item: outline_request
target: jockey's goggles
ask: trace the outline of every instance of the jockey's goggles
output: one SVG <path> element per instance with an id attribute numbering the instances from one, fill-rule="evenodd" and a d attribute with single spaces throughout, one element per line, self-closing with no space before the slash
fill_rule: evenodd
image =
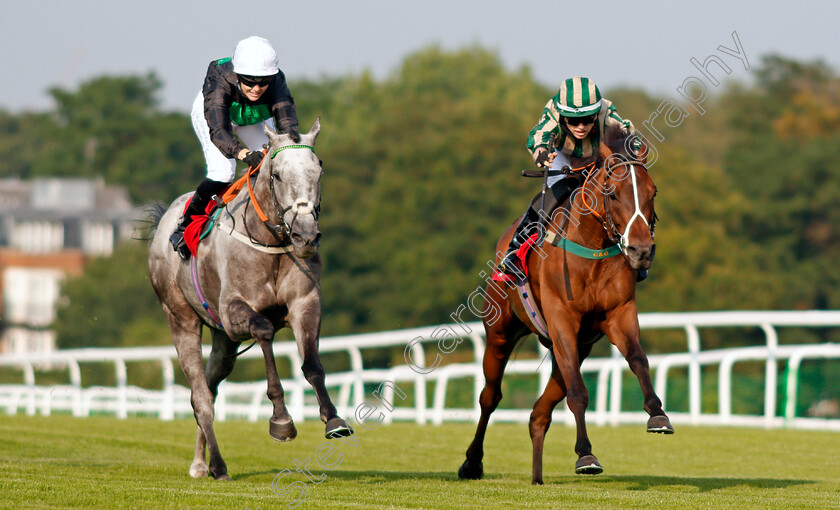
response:
<path id="1" fill-rule="evenodd" d="M 266 76 L 257 76 L 237 75 L 239 82 L 249 87 L 261 86 L 266 86 L 274 79 L 274 75 Z"/>
<path id="2" fill-rule="evenodd" d="M 565 121 L 568 125 L 573 126 L 582 125 L 580 124 L 586 125 L 591 124 L 595 122 L 595 115 L 589 115 L 591 116 L 577 117 L 565 117 Z"/>

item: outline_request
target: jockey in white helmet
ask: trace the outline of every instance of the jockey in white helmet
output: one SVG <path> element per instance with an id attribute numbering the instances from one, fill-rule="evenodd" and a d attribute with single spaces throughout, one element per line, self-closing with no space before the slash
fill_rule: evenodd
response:
<path id="1" fill-rule="evenodd" d="M 184 215 L 170 238 L 173 248 L 185 259 L 189 259 L 189 252 L 183 240 L 183 233 L 194 215 L 201 215 L 212 197 L 222 191 L 234 179 L 237 159 L 253 167 L 258 165 L 262 158 L 261 146 L 268 141 L 263 130 L 264 123 L 299 140 L 300 135 L 294 102 L 283 74 L 278 67 L 276 52 L 269 41 L 260 37 L 252 36 L 238 42 L 231 58 L 210 61 L 202 89 L 194 102 L 191 116 L 194 129 L 202 147 L 207 165 L 207 176 L 199 185 Z"/>

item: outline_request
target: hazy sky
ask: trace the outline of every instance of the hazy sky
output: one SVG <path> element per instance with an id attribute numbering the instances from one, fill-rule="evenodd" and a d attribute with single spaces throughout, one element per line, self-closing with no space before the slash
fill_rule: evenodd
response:
<path id="1" fill-rule="evenodd" d="M 498 53 L 509 70 L 528 64 L 539 82 L 554 88 L 565 78 L 578 74 L 591 77 L 603 88 L 619 85 L 641 86 L 651 92 L 673 95 L 684 79 L 699 72 L 689 63 L 692 56 L 701 62 L 721 45 L 735 49 L 731 33 L 736 30 L 751 66 L 758 64 L 760 55 L 773 52 L 800 59 L 822 58 L 836 70 L 840 68 L 839 2 L 796 2 L 773 0 L 743 4 L 730 0 L 700 2 L 596 1 L 581 2 L 494 0 L 475 1 L 441 0 L 406 1 L 390 0 L 267 2 L 148 0 L 2 0 L 3 28 L 0 32 L 4 71 L 0 86 L 0 107 L 15 112 L 27 109 L 42 110 L 52 106 L 46 91 L 51 86 L 75 89 L 80 82 L 98 75 L 141 74 L 155 70 L 163 82 L 163 108 L 187 111 L 202 81 L 209 60 L 231 55 L 237 40 L 255 34 L 270 39 L 279 53 L 281 67 L 291 79 L 343 75 L 369 69 L 379 78 L 395 71 L 405 55 L 436 43 L 448 50 L 476 44 Z M 749 80 L 750 74 L 737 59 L 723 57 L 732 69 L 731 78 Z"/>

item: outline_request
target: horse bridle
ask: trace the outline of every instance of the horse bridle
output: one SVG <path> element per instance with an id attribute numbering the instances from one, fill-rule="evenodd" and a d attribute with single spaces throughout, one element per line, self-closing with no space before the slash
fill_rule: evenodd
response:
<path id="1" fill-rule="evenodd" d="M 657 217 L 655 211 L 652 219 L 649 223 L 646 217 L 641 213 L 639 201 L 638 188 L 635 171 L 634 162 L 625 160 L 615 164 L 605 164 L 606 169 L 604 182 L 601 188 L 604 199 L 604 205 L 605 213 L 603 218 L 594 208 L 586 204 L 584 195 L 584 204 L 595 217 L 600 221 L 602 226 L 606 232 L 610 243 L 617 244 L 625 255 L 627 255 L 628 237 L 630 229 L 637 216 L 640 217 L 645 224 L 649 229 L 652 240 L 654 237 L 655 225 Z M 610 202 L 607 190 L 607 183 L 612 174 L 614 169 L 623 166 L 629 167 L 629 170 L 633 184 L 635 210 L 633 215 L 626 225 L 624 235 L 620 232 L 613 219 L 609 205 Z M 586 180 L 590 180 L 588 175 Z"/>
<path id="2" fill-rule="evenodd" d="M 275 178 L 279 182 L 283 182 L 280 178 L 275 176 L 274 172 L 270 172 L 270 190 L 273 197 L 275 212 L 277 213 L 281 223 L 275 224 L 269 228 L 283 235 L 288 237 L 291 233 L 296 221 L 300 215 L 304 215 L 312 214 L 316 222 L 319 220 L 320 207 L 316 206 L 307 206 L 302 208 L 297 204 L 293 204 L 287 207 L 283 208 L 279 201 L 275 188 Z M 286 222 L 285 217 L 285 213 L 291 210 L 294 214 L 291 223 Z"/>
<path id="3" fill-rule="evenodd" d="M 301 214 L 306 215 L 311 213 L 317 223 L 319 216 L 319 209 L 318 205 L 301 208 L 297 203 L 284 208 L 278 199 L 275 184 L 275 180 L 282 182 L 280 178 L 275 176 L 274 172 L 269 169 L 269 188 L 272 196 L 275 215 L 279 218 L 279 222 L 271 222 L 258 203 L 255 196 L 249 178 L 248 183 L 251 200 L 258 215 L 272 235 L 282 244 L 289 244 L 292 230 L 296 221 Z M 272 152 L 268 159 L 272 159 L 281 151 L 289 149 L 308 149 L 314 152 L 314 148 L 310 145 L 294 144 L 279 147 Z M 285 214 L 291 210 L 295 213 L 290 224 L 285 219 Z"/>

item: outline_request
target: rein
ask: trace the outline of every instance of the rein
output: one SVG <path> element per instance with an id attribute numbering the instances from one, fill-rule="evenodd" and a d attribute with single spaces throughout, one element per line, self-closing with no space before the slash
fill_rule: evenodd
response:
<path id="1" fill-rule="evenodd" d="M 270 190 L 274 203 L 275 211 L 281 222 L 272 224 L 257 200 L 254 192 L 250 177 L 259 169 L 265 160 L 265 156 L 262 161 L 255 167 L 249 168 L 247 182 L 249 193 L 250 201 L 260 219 L 267 228 L 282 245 L 288 244 L 288 239 L 300 211 L 294 210 L 295 214 L 291 224 L 287 223 L 284 217 L 286 212 L 295 208 L 294 204 L 287 207 L 283 208 L 279 202 L 275 191 L 274 174 L 270 172 Z M 281 151 L 289 149 L 308 149 L 314 152 L 314 148 L 310 145 L 296 144 L 279 147 L 272 152 L 269 158 L 272 159 Z M 304 211 L 305 214 L 311 213 L 318 217 L 315 208 L 311 211 Z M 268 149 L 264 149 L 263 154 L 267 154 Z"/>
<path id="2" fill-rule="evenodd" d="M 262 222 L 282 245 L 276 246 L 266 245 L 255 240 L 249 231 L 247 237 L 235 231 L 233 226 L 225 224 L 217 219 L 221 209 L 212 217 L 210 226 L 203 235 L 207 234 L 214 224 L 220 229 L 226 229 L 229 236 L 260 251 L 271 254 L 289 254 L 292 260 L 316 286 L 320 288 L 319 282 L 314 278 L 309 270 L 296 260 L 292 253 L 293 249 L 288 241 L 292 227 L 286 223 L 283 217 L 286 212 L 293 209 L 294 205 L 282 209 L 278 201 L 274 186 L 274 175 L 271 174 L 270 188 L 281 223 L 272 224 L 260 205 L 255 195 L 251 180 L 262 166 L 269 149 L 265 148 L 262 152 L 264 156 L 260 163 L 253 167 L 249 168 L 244 177 L 248 187 L 250 203 L 254 208 Z M 212 309 L 201 288 L 198 276 L 197 257 L 190 257 L 190 272 L 194 290 L 201 305 L 213 322 L 219 327 L 223 327 L 222 323 Z M 222 207 L 226 208 L 228 204 L 242 187 L 241 180 L 238 186 L 234 185 L 221 199 Z M 271 154 L 270 158 L 274 158 L 280 151 L 288 149 L 308 149 L 314 151 L 313 146 L 296 144 L 279 147 Z M 225 358 L 236 357 L 253 347 L 255 342 L 246 348 Z M 317 218 L 315 207 L 310 211 Z M 295 210 L 295 220 L 299 212 Z M 244 223 L 247 232 L 247 222 Z"/>
<path id="3" fill-rule="evenodd" d="M 604 204 L 605 214 L 606 218 L 600 215 L 593 206 L 586 202 L 586 193 L 582 193 L 582 198 L 583 204 L 587 211 L 598 219 L 607 234 L 609 241 L 619 247 L 622 253 L 627 254 L 628 237 L 630 228 L 637 217 L 641 218 L 650 231 L 652 237 L 654 233 L 655 221 L 651 225 L 641 212 L 634 163 L 627 161 L 623 161 L 615 165 L 609 165 L 606 172 L 602 190 L 606 189 L 606 185 L 614 168 L 625 166 L 629 167 L 630 175 L 632 180 L 635 210 L 633 215 L 627 224 L 623 235 L 616 226 L 612 217 L 609 206 L 609 200 L 605 197 Z M 586 176 L 584 183 L 580 188 L 584 188 L 591 179 L 593 172 L 590 171 Z M 602 191 L 602 195 L 606 197 L 606 193 Z"/>
<path id="4" fill-rule="evenodd" d="M 248 183 L 250 200 L 260 218 L 275 238 L 283 245 L 287 244 L 296 220 L 299 214 L 312 214 L 318 221 L 318 207 L 310 207 L 302 211 L 297 204 L 293 204 L 283 209 L 277 198 L 274 182 L 274 174 L 270 172 L 270 190 L 274 203 L 275 210 L 282 223 L 272 225 L 260 206 L 254 194 L 250 178 L 248 179 Z M 294 255 L 291 249 L 285 251 L 291 260 L 320 291 L 320 284 L 309 269 L 302 264 Z M 314 152 L 314 146 L 302 144 L 292 144 L 279 147 L 272 152 L 269 158 L 273 159 L 280 151 L 291 149 L 308 149 Z M 290 209 L 295 213 L 290 225 L 286 222 L 284 216 Z M 257 168 L 266 160 L 265 156 Z M 268 149 L 263 152 L 266 154 Z M 250 171 L 254 172 L 256 168 Z"/>

